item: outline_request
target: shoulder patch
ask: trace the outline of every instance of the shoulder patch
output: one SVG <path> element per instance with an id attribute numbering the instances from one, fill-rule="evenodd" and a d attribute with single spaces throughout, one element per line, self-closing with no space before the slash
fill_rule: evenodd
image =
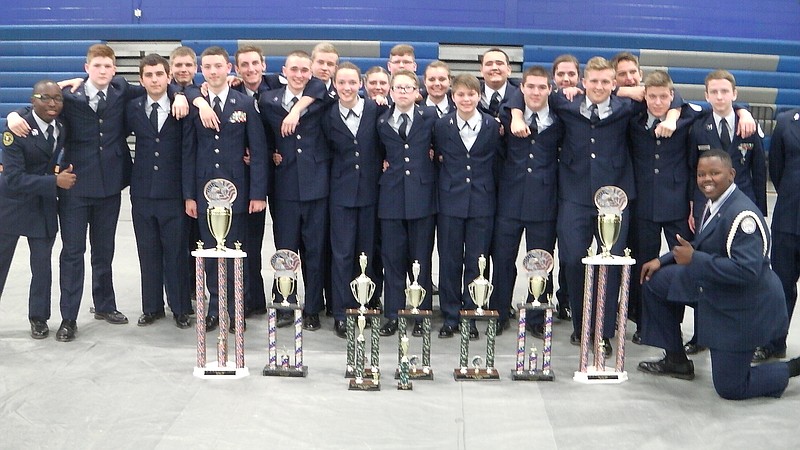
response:
<path id="1" fill-rule="evenodd" d="M 690 108 L 696 112 L 700 112 L 702 111 L 702 107 L 700 105 L 693 103 L 689 102 L 688 104 Z"/>
<path id="2" fill-rule="evenodd" d="M 11 145 L 14 141 L 14 137 L 12 133 L 8 131 L 7 131 L 3 133 L 3 145 L 7 147 Z"/>
<path id="3" fill-rule="evenodd" d="M 740 222 L 740 227 L 743 232 L 747 234 L 753 234 L 757 227 L 756 220 L 752 217 L 746 217 Z"/>

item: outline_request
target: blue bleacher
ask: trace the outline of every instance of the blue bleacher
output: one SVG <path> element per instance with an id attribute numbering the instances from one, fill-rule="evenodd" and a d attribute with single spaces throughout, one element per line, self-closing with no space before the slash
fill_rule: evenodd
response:
<path id="1" fill-rule="evenodd" d="M 85 56 L 0 56 L 0 72 L 23 72 L 27 71 L 46 72 L 61 72 L 72 71 L 85 65 Z"/>
<path id="2" fill-rule="evenodd" d="M 68 55 L 73 56 L 82 56 L 86 54 L 88 47 L 94 44 L 103 42 L 99 40 L 82 40 L 60 41 L 49 40 L 45 41 L 19 40 L 20 41 L 8 40 L 6 41 L 0 41 L 0 55 L 7 56 L 64 56 Z"/>
<path id="3" fill-rule="evenodd" d="M 27 72 L 0 72 L 0 87 L 5 88 L 14 88 L 31 87 L 37 82 L 43 79 L 49 79 L 57 81 L 86 76 L 86 72 Z"/>

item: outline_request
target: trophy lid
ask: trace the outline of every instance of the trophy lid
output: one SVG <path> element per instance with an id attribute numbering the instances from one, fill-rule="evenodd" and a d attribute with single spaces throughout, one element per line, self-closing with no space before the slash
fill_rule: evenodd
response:
<path id="1" fill-rule="evenodd" d="M 533 272 L 542 271 L 549 274 L 554 268 L 554 263 L 553 256 L 548 251 L 541 249 L 533 249 L 524 256 L 522 263 L 523 267 L 529 272 Z"/>
<path id="2" fill-rule="evenodd" d="M 621 188 L 614 186 L 603 186 L 596 191 L 594 197 L 594 202 L 598 209 L 600 214 L 617 214 L 624 210 L 629 202 L 626 193 Z"/>
<path id="3" fill-rule="evenodd" d="M 271 265 L 276 272 L 295 272 L 300 265 L 300 259 L 298 254 L 288 249 L 280 249 L 271 257 L 270 262 Z"/>
<path id="4" fill-rule="evenodd" d="M 229 180 L 220 178 L 209 180 L 204 186 L 203 193 L 206 200 L 212 205 L 217 204 L 230 205 L 236 200 L 238 192 L 234 183 Z"/>

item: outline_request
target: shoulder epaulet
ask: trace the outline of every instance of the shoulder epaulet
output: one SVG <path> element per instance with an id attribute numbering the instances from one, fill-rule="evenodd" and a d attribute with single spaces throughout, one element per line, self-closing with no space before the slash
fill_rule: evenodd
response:
<path id="1" fill-rule="evenodd" d="M 759 230 L 762 238 L 763 246 L 763 256 L 767 255 L 769 251 L 769 244 L 766 232 L 758 215 L 754 211 L 746 210 L 739 213 L 734 220 L 731 227 L 727 238 L 726 245 L 727 252 L 729 259 L 731 256 L 731 252 L 732 244 L 736 234 L 739 229 L 746 234 L 752 234 L 757 230 Z"/>

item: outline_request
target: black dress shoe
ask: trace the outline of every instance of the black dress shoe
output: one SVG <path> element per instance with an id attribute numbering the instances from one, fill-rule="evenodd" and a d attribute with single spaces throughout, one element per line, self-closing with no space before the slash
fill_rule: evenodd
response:
<path id="1" fill-rule="evenodd" d="M 508 320 L 499 320 L 496 324 L 496 336 L 498 336 L 502 335 L 504 331 L 510 328 L 510 324 Z"/>
<path id="2" fill-rule="evenodd" d="M 37 319 L 30 319 L 31 333 L 31 337 L 34 339 L 43 339 L 49 336 L 49 328 L 46 321 Z"/>
<path id="3" fill-rule="evenodd" d="M 174 319 L 175 319 L 176 326 L 181 329 L 186 329 L 191 327 L 189 315 L 187 314 L 182 314 L 178 315 L 175 315 Z"/>
<path id="4" fill-rule="evenodd" d="M 766 347 L 757 347 L 753 355 L 752 359 L 752 363 L 761 363 L 769 360 L 775 358 L 775 359 L 786 358 L 786 350 L 784 349 L 781 351 L 775 351 Z"/>
<path id="5" fill-rule="evenodd" d="M 560 320 L 570 320 L 571 318 L 571 311 L 568 305 L 566 304 L 562 304 L 560 301 L 557 308 L 557 315 Z"/>
<path id="6" fill-rule="evenodd" d="M 276 317 L 276 328 L 283 328 L 292 325 L 294 322 L 294 317 L 292 311 L 288 310 L 278 310 Z"/>
<path id="7" fill-rule="evenodd" d="M 412 336 L 417 337 L 422 337 L 423 335 L 423 326 L 422 322 L 416 322 L 414 325 L 412 332 Z"/>
<path id="8" fill-rule="evenodd" d="M 438 335 L 439 338 L 452 338 L 454 335 L 455 330 L 456 332 L 456 327 L 454 327 L 450 325 L 443 325 L 440 329 Z"/>
<path id="9" fill-rule="evenodd" d="M 664 376 L 669 376 L 675 378 L 687 380 L 693 380 L 695 376 L 693 363 L 690 359 L 683 363 L 671 363 L 667 361 L 666 358 L 658 361 L 644 361 L 639 363 L 638 368 L 639 371 L 655 375 Z"/>
<path id="10" fill-rule="evenodd" d="M 233 334 L 234 332 L 235 334 L 235 323 L 232 321 L 229 326 L 229 333 Z M 243 331 L 246 331 L 247 326 L 245 320 L 243 323 Z"/>
<path id="11" fill-rule="evenodd" d="M 140 316 L 137 322 L 137 326 L 147 326 L 153 324 L 157 320 L 165 317 L 165 313 L 163 312 L 149 313 L 145 313 Z"/>
<path id="12" fill-rule="evenodd" d="M 105 313 L 95 311 L 94 318 L 98 320 L 104 320 L 108 323 L 113 324 L 126 324 L 129 322 L 127 317 L 119 311 L 115 310 L 114 311 Z"/>
<path id="13" fill-rule="evenodd" d="M 641 345 L 642 343 L 640 332 L 638 329 L 637 330 L 633 335 L 631 340 L 634 344 Z"/>
<path id="14" fill-rule="evenodd" d="M 207 316 L 205 320 L 206 324 L 206 331 L 208 332 L 213 331 L 217 329 L 219 325 L 219 318 L 220 317 L 211 315 L 212 316 Z"/>
<path id="15" fill-rule="evenodd" d="M 609 339 L 602 339 L 602 344 L 605 358 L 609 358 L 611 355 L 613 351 L 611 344 Z"/>
<path id="16" fill-rule="evenodd" d="M 530 323 L 526 323 L 526 329 L 531 336 L 538 339 L 544 339 L 544 325 L 542 324 L 535 325 Z"/>
<path id="17" fill-rule="evenodd" d="M 374 309 L 382 312 L 383 310 L 382 304 L 380 300 L 381 299 L 372 299 L 371 301 L 367 303 L 366 307 L 369 309 Z"/>
<path id="18" fill-rule="evenodd" d="M 708 349 L 706 347 L 693 343 L 690 342 L 684 345 L 685 354 L 689 355 L 694 355 L 702 352 Z"/>
<path id="19" fill-rule="evenodd" d="M 346 338 L 346 321 L 342 320 L 336 320 L 334 323 L 334 331 L 336 335 L 337 336 L 341 338 Z"/>
<path id="20" fill-rule="evenodd" d="M 476 324 L 472 321 L 469 326 L 469 340 L 478 340 L 479 338 L 479 333 Z"/>
<path id="21" fill-rule="evenodd" d="M 381 326 L 378 332 L 380 336 L 391 336 L 395 334 L 398 328 L 398 323 L 397 319 L 390 319 Z"/>
<path id="22" fill-rule="evenodd" d="M 570 344 L 572 345 L 579 346 L 581 343 L 581 339 L 579 335 L 575 332 L 573 332 L 570 336 Z"/>
<path id="23" fill-rule="evenodd" d="M 61 324 L 56 334 L 56 340 L 60 342 L 68 342 L 74 340 L 77 330 L 77 325 L 75 320 L 62 320 Z"/>
<path id="24" fill-rule="evenodd" d="M 303 316 L 303 328 L 310 331 L 315 331 L 320 329 L 321 327 L 320 319 L 318 314 L 311 314 Z"/>

